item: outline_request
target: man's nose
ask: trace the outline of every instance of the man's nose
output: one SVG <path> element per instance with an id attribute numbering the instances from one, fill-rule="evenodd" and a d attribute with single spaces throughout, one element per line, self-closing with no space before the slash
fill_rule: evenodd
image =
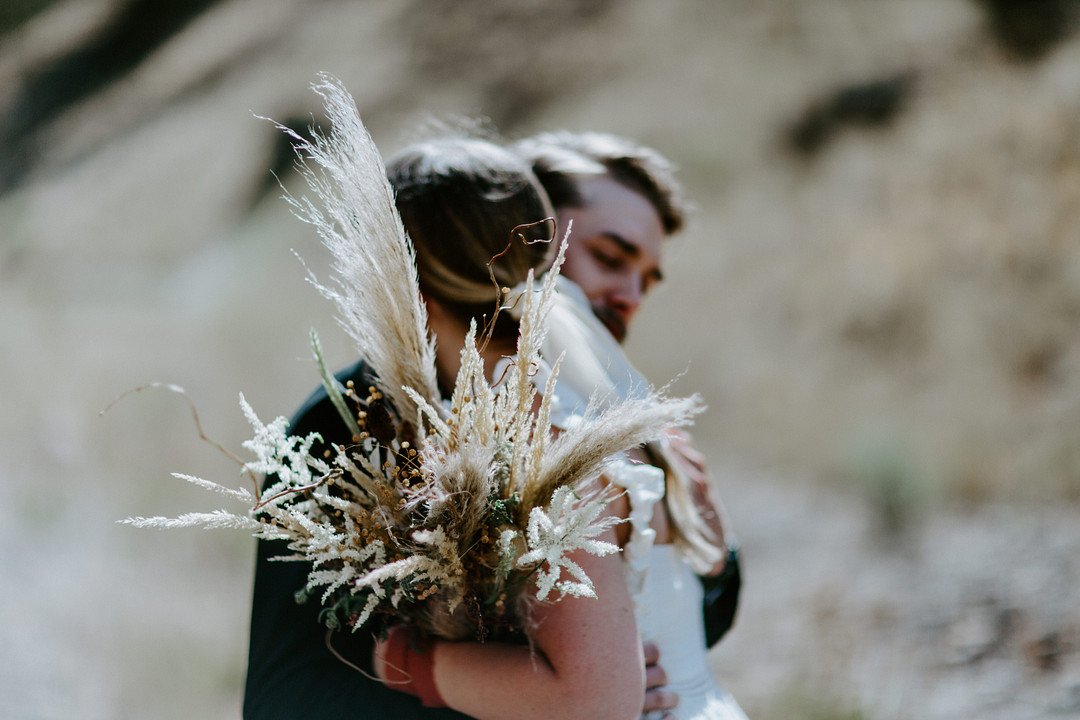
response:
<path id="1" fill-rule="evenodd" d="M 626 320 L 633 316 L 639 308 L 643 298 L 643 284 L 641 278 L 635 275 L 629 277 L 623 282 L 619 286 L 611 296 L 612 304 Z"/>

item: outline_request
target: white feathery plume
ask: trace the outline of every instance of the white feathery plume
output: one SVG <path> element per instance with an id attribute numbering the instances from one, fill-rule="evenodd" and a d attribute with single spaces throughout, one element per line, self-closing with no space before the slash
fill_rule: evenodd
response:
<path id="1" fill-rule="evenodd" d="M 253 494 L 245 488 L 229 488 L 208 480 L 194 476 L 180 473 L 172 473 L 173 477 L 186 481 L 208 490 L 230 496 L 244 502 L 253 502 Z"/>
<path id="2" fill-rule="evenodd" d="M 257 530 L 262 528 L 262 524 L 258 520 L 245 516 L 238 515 L 224 510 L 199 513 L 186 513 L 173 518 L 159 517 L 132 517 L 122 520 L 120 524 L 126 524 L 141 528 L 173 529 L 191 527 L 202 527 L 206 529 L 219 529 L 228 528 Z"/>
<path id="3" fill-rule="evenodd" d="M 547 504 L 556 489 L 564 485 L 579 485 L 590 482 L 600 474 L 609 460 L 620 453 L 661 438 L 667 428 L 687 425 L 704 407 L 699 397 L 667 398 L 651 393 L 643 397 L 624 400 L 597 413 L 591 408 L 577 424 L 563 430 L 547 444 L 532 482 L 522 489 L 522 507 L 526 510 Z"/>
<path id="4" fill-rule="evenodd" d="M 419 294 L 414 250 L 394 206 L 393 194 L 380 154 L 360 119 L 353 99 L 338 80 L 322 72 L 312 89 L 323 98 L 332 129 L 326 135 L 315 133 L 310 141 L 285 126 L 276 125 L 293 139 L 300 170 L 316 200 L 285 194 L 299 219 L 312 224 L 333 257 L 333 288 L 310 279 L 337 307 L 339 321 L 355 343 L 360 356 L 378 371 L 381 388 L 401 416 L 411 421 L 416 417 L 415 402 L 402 388 L 410 387 L 438 408 L 433 342 L 428 332 L 426 310 Z"/>

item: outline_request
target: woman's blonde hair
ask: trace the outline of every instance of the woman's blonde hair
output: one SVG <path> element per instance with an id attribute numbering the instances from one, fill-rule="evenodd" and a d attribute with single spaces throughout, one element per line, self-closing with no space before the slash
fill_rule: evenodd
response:
<path id="1" fill-rule="evenodd" d="M 413 144 L 393 156 L 387 164 L 388 177 L 396 195 L 396 205 L 415 250 L 421 291 L 461 317 L 479 317 L 492 312 L 501 287 L 512 287 L 523 281 L 531 268 L 539 274 L 549 266 L 555 250 L 553 242 L 532 242 L 552 237 L 552 224 L 541 222 L 554 214 L 546 195 L 528 164 L 516 155 L 487 140 L 473 137 L 445 137 Z M 516 332 L 509 322 L 503 323 L 499 333 Z"/>

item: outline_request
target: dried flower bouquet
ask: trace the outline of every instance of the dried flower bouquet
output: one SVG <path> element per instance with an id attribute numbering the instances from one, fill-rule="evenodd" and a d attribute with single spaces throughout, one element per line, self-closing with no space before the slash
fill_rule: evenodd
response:
<path id="1" fill-rule="evenodd" d="M 354 436 L 352 445 L 334 446 L 327 457 L 313 457 L 312 447 L 319 435 L 291 436 L 283 416 L 264 424 L 241 395 L 240 404 L 255 433 L 244 445 L 256 458 L 242 465 L 255 489 L 234 489 L 188 475 L 175 476 L 245 503 L 245 512 L 219 511 L 122 521 L 140 527 L 230 527 L 250 530 L 257 538 L 286 541 L 292 554 L 283 558 L 312 564 L 298 602 L 319 593 L 328 626 L 357 629 L 377 615 L 393 616 L 428 634 L 449 639 L 481 637 L 495 629 L 527 631 L 527 602 L 595 595 L 591 581 L 569 554 L 579 550 L 603 556 L 619 549 L 597 537 L 616 520 L 603 512 L 612 494 L 601 491 L 597 479 L 613 456 L 659 437 L 668 427 L 685 423 L 700 408 L 696 399 L 668 399 L 652 394 L 588 414 L 578 424 L 553 432 L 550 420 L 560 362 L 556 360 L 542 390 L 533 381 L 566 238 L 539 288 L 527 281 L 516 358 L 495 388 L 485 378 L 474 325 L 467 336 L 451 399 L 444 403 L 436 385 L 434 348 L 418 288 L 413 250 L 397 213 L 383 163 L 349 95 L 337 80 L 323 74 L 313 88 L 324 99 L 332 130 L 309 141 L 279 125 L 294 141 L 300 169 L 314 198 L 286 196 L 299 218 L 313 225 L 333 256 L 333 286 L 314 284 L 336 305 L 338 319 L 378 378 L 363 398 L 358 388 L 342 387 L 326 370 L 315 334 L 311 342 L 327 393 Z M 259 475 L 272 478 L 261 490 Z"/>

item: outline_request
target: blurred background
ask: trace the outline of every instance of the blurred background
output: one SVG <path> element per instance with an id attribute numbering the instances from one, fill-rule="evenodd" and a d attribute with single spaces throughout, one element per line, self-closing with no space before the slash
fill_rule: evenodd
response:
<path id="1" fill-rule="evenodd" d="M 153 380 L 186 387 L 208 435 L 233 450 L 248 436 L 236 399 L 241 390 L 264 418 L 290 414 L 318 380 L 307 347 L 308 328 L 318 328 L 332 366 L 352 360 L 351 348 L 290 250 L 325 278 L 327 260 L 311 230 L 290 216 L 271 172 L 295 186 L 287 144 L 258 113 L 300 128 L 320 119 L 310 84 L 321 69 L 342 78 L 384 153 L 395 151 L 429 115 L 485 117 L 509 139 L 543 129 L 594 129 L 626 134 L 658 148 L 677 164 L 696 209 L 688 230 L 670 245 L 667 277 L 633 330 L 629 352 L 652 381 L 703 394 L 711 409 L 695 428 L 744 548 L 746 581 L 739 622 L 710 657 L 720 678 L 756 720 L 867 720 L 1080 717 L 1080 34 L 1080 4 L 1067 0 L 732 0 L 700 2 L 373 0 L 6 0 L 0 8 L 0 549 L 0 692 L 5 718 L 238 718 L 255 542 L 239 532 L 141 531 L 114 524 L 119 518 L 213 509 L 218 499 L 168 476 L 173 470 L 240 484 L 236 466 L 199 439 L 184 399 L 162 390 L 137 393 L 98 415 L 119 394 Z"/>

